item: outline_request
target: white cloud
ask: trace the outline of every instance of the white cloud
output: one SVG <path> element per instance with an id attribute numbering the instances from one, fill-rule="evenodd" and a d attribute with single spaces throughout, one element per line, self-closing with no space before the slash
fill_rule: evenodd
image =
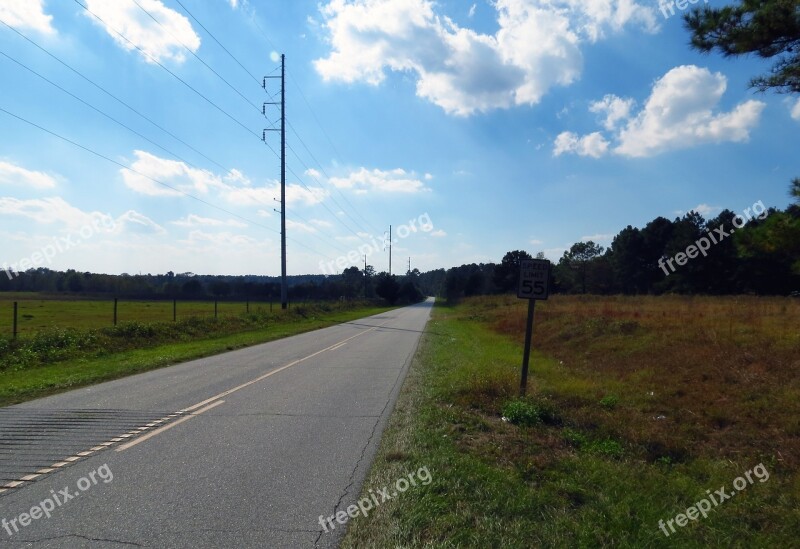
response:
<path id="1" fill-rule="evenodd" d="M 129 210 L 116 220 L 115 228 L 118 232 L 122 232 L 146 235 L 163 235 L 168 232 L 153 220 L 142 214 L 133 210 Z"/>
<path id="2" fill-rule="evenodd" d="M 635 102 L 633 99 L 623 99 L 611 94 L 607 94 L 603 99 L 590 104 L 589 111 L 593 113 L 606 115 L 603 124 L 605 129 L 611 131 L 615 129 L 620 122 L 626 121 L 630 118 L 630 114 Z"/>
<path id="3" fill-rule="evenodd" d="M 582 242 L 586 242 L 591 241 L 595 243 L 606 242 L 610 242 L 614 238 L 615 234 L 594 234 L 596 235 L 582 236 L 581 239 Z"/>
<path id="4" fill-rule="evenodd" d="M 718 105 L 727 87 L 727 79 L 720 73 L 712 74 L 708 69 L 688 65 L 674 68 L 655 83 L 651 94 L 642 110 L 619 134 L 619 144 L 615 152 L 622 155 L 634 157 L 645 157 L 669 150 L 687 148 L 704 143 L 743 142 L 749 140 L 749 132 L 758 122 L 765 103 L 753 100 L 743 102 L 727 113 L 714 113 L 713 109 Z"/>
<path id="5" fill-rule="evenodd" d="M 113 226 L 113 220 L 109 215 L 98 212 L 86 212 L 71 205 L 60 197 L 53 197 L 27 200 L 10 197 L 0 197 L 0 214 L 25 217 L 35 222 L 43 225 L 62 224 L 70 229 L 77 230 L 85 226 Z"/>
<path id="6" fill-rule="evenodd" d="M 202 217 L 194 214 L 190 214 L 184 218 L 171 222 L 173 225 L 181 227 L 190 227 L 190 228 L 202 226 L 213 227 L 222 227 L 224 226 L 242 228 L 247 227 L 247 224 L 233 219 L 223 220 Z"/>
<path id="7" fill-rule="evenodd" d="M 793 107 L 792 106 L 791 112 L 791 116 L 794 120 L 799 121 L 800 121 L 800 100 L 799 98 Z"/>
<path id="8" fill-rule="evenodd" d="M 0 161 L 0 184 L 5 184 L 27 186 L 36 189 L 51 189 L 56 187 L 57 183 L 53 177 L 45 173 L 36 171 L 32 171 L 8 162 Z"/>
<path id="9" fill-rule="evenodd" d="M 286 220 L 287 230 L 295 230 L 304 233 L 310 234 L 317 233 L 317 229 L 307 224 L 300 222 L 288 219 Z"/>
<path id="10" fill-rule="evenodd" d="M 183 162 L 161 158 L 144 151 L 137 150 L 133 152 L 137 160 L 130 166 L 136 172 L 126 169 L 120 170 L 125 185 L 136 192 L 151 196 L 178 196 L 183 193 L 206 194 L 212 187 L 222 187 L 222 181 L 219 176 L 207 170 L 201 170 L 190 167 Z M 169 185 L 172 189 L 159 184 L 153 180 Z"/>
<path id="11" fill-rule="evenodd" d="M 52 16 L 45 13 L 44 10 L 43 0 L 0 0 L 0 20 L 14 28 L 26 29 L 30 29 L 46 35 L 52 35 L 56 32 L 52 25 Z"/>
<path id="12" fill-rule="evenodd" d="M 698 205 L 690 210 L 700 214 L 706 218 L 713 216 L 722 211 L 721 207 L 713 206 L 703 203 Z M 686 212 L 679 210 L 675 212 L 678 216 L 682 216 Z"/>
<path id="13" fill-rule="evenodd" d="M 239 1 L 237 0 L 228 0 L 229 5 L 230 3 L 231 8 L 235 9 L 238 7 L 239 3 Z"/>
<path id="14" fill-rule="evenodd" d="M 536 246 L 541 245 L 545 243 L 541 240 L 537 239 L 531 239 L 529 243 Z"/>
<path id="15" fill-rule="evenodd" d="M 253 246 L 258 245 L 258 241 L 253 238 L 246 235 L 235 234 L 230 232 L 212 233 L 208 233 L 201 230 L 191 231 L 187 239 L 179 241 L 179 243 L 190 246 L 217 251 L 232 247 L 245 246 Z"/>
<path id="16" fill-rule="evenodd" d="M 654 9 L 629 0 L 497 0 L 492 4 L 497 11 L 498 32 L 491 35 L 460 27 L 447 17 L 436 13 L 436 4 L 430 0 L 331 0 L 321 8 L 331 47 L 329 55 L 315 61 L 315 68 L 326 81 L 361 82 L 378 85 L 386 78 L 386 70 L 415 74 L 417 82 L 417 95 L 434 103 L 450 114 L 465 116 L 494 109 L 536 104 L 551 87 L 574 83 L 581 74 L 583 60 L 580 45 L 600 40 L 608 29 L 616 31 L 633 21 L 652 31 L 656 29 Z"/>
<path id="17" fill-rule="evenodd" d="M 415 193 L 428 190 L 414 172 L 408 172 L 401 168 L 385 171 L 377 169 L 370 170 L 364 167 L 352 172 L 346 177 L 331 177 L 330 182 L 339 189 L 353 189 L 356 193 L 361 194 L 371 191 L 393 193 Z"/>
<path id="18" fill-rule="evenodd" d="M 323 220 L 316 219 L 312 219 L 310 222 L 314 225 L 321 228 L 332 228 L 333 224 L 327 221 Z"/>
<path id="19" fill-rule="evenodd" d="M 554 156 L 559 156 L 566 153 L 573 153 L 582 156 L 590 156 L 594 158 L 598 158 L 606 154 L 610 143 L 603 137 L 601 133 L 597 132 L 581 137 L 572 132 L 563 132 L 557 136 L 554 145 Z"/>
<path id="20" fill-rule="evenodd" d="M 186 59 L 184 45 L 194 53 L 199 49 L 201 42 L 199 35 L 195 32 L 188 18 L 178 12 L 166 7 L 161 0 L 138 0 L 140 5 L 160 23 L 155 22 L 131 0 L 86 0 L 87 8 L 105 22 L 101 22 L 86 11 L 86 15 L 96 23 L 102 26 L 120 47 L 129 51 L 135 50 L 134 44 L 144 52 L 143 57 L 148 63 L 154 59 L 161 62 L 170 60 L 180 63 Z M 123 39 L 118 33 L 128 39 Z"/>
<path id="21" fill-rule="evenodd" d="M 429 234 L 433 237 L 438 237 L 436 238 L 446 237 L 447 233 L 443 230 L 440 229 L 438 230 L 433 231 Z"/>
<path id="22" fill-rule="evenodd" d="M 468 17 L 472 19 L 475 15 L 477 8 L 477 4 L 473 4 L 470 8 L 468 13 Z"/>
<path id="23" fill-rule="evenodd" d="M 609 130 L 613 130 L 617 145 L 611 150 L 607 140 L 598 132 L 581 137 L 572 132 L 564 132 L 557 137 L 554 144 L 554 156 L 568 152 L 597 158 L 611 151 L 618 155 L 632 157 L 647 157 L 671 150 L 687 148 L 707 143 L 744 142 L 749 139 L 751 129 L 757 125 L 766 103 L 754 100 L 744 101 L 728 112 L 715 111 L 727 87 L 726 76 L 692 65 L 674 67 L 654 83 L 651 94 L 640 111 L 635 115 L 630 112 L 634 104 L 632 100 L 609 95 L 590 105 L 590 112 L 607 114 L 603 125 Z"/>
<path id="24" fill-rule="evenodd" d="M 223 197 L 230 203 L 240 206 L 251 206 L 255 203 L 266 204 L 275 204 L 274 199 L 280 198 L 280 182 L 275 182 L 267 186 L 239 188 L 231 188 L 223 190 Z M 304 187 L 298 184 L 286 184 L 286 199 L 288 204 L 300 204 L 308 206 L 312 206 L 323 202 L 330 193 L 319 187 Z"/>

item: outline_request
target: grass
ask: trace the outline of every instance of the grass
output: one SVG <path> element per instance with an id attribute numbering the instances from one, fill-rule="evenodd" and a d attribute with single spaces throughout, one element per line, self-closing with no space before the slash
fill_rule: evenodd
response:
<path id="1" fill-rule="evenodd" d="M 764 547 L 793 546 L 800 537 L 799 423 L 800 301 L 779 298 L 585 297 L 558 296 L 538 305 L 529 391 L 521 400 L 518 391 L 526 303 L 507 297 L 473 298 L 456 307 L 437 306 L 411 368 L 363 491 L 389 486 L 409 472 L 427 466 L 434 480 L 429 486 L 413 488 L 351 522 L 342 547 Z M 757 480 L 735 497 L 667 537 L 658 527 L 722 486 L 730 492 L 734 480 L 763 463 L 770 476 L 766 483 Z"/>
<path id="2" fill-rule="evenodd" d="M 125 322 L 115 326 L 96 329 L 50 328 L 16 340 L 0 337 L 0 407 L 88 385 L 277 339 L 380 313 L 388 309 L 364 303 L 337 303 L 333 304 L 297 305 L 284 312 L 278 306 L 273 314 L 265 310 L 246 314 L 188 318 L 177 322 L 146 323 L 142 322 Z"/>
<path id="3" fill-rule="evenodd" d="M 0 334 L 12 335 L 13 321 L 13 302 L 18 301 L 18 334 L 29 335 L 42 330 L 67 326 L 80 329 L 96 329 L 113 325 L 113 299 L 99 299 L 76 296 L 68 298 L 58 295 L 18 292 L 0 292 Z M 118 322 L 141 322 L 146 323 L 173 321 L 173 300 L 132 300 L 120 299 L 118 303 Z M 214 301 L 191 301 L 177 300 L 177 316 L 178 320 L 194 317 L 214 317 Z M 217 315 L 238 315 L 247 311 L 247 303 L 219 300 Z M 273 310 L 273 305 L 268 301 L 253 301 L 249 305 L 249 311 L 255 313 Z M 274 308 L 279 309 L 281 304 L 275 303 Z"/>

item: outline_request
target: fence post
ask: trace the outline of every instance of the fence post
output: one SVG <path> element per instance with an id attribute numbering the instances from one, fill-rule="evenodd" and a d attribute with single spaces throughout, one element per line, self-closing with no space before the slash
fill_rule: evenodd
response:
<path id="1" fill-rule="evenodd" d="M 218 317 L 218 302 L 219 301 L 215 300 L 214 305 L 214 315 L 215 321 Z"/>
<path id="2" fill-rule="evenodd" d="M 118 316 L 118 298 L 114 298 L 113 322 L 114 326 L 117 326 Z"/>
<path id="3" fill-rule="evenodd" d="M 173 301 L 173 322 L 176 322 L 177 302 L 177 299 L 174 298 Z"/>
<path id="4" fill-rule="evenodd" d="M 15 301 L 13 304 L 13 338 L 15 339 L 17 338 L 18 328 L 18 302 Z"/>
<path id="5" fill-rule="evenodd" d="M 249 297 L 246 302 L 246 312 L 248 313 L 250 312 L 249 301 Z"/>

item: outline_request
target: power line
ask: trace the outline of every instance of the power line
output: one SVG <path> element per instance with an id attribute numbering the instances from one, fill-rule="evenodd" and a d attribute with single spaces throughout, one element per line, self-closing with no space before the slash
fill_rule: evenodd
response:
<path id="1" fill-rule="evenodd" d="M 0 107 L 1 112 L 52 136 L 130 172 L 196 201 L 216 210 L 220 211 L 237 218 L 250 224 L 267 230 L 274 233 L 279 233 L 276 230 L 207 201 L 203 199 L 179 189 L 167 183 L 152 177 L 92 149 L 44 127 L 34 122 Z M 300 242 L 295 241 L 295 243 L 322 257 L 329 259 L 329 257 L 311 248 Z"/>
<path id="2" fill-rule="evenodd" d="M 80 6 L 100 22 L 108 29 L 112 31 L 149 59 L 171 75 L 185 86 L 242 128 L 247 132 L 259 138 L 258 134 L 249 128 L 213 101 L 164 65 L 155 58 L 146 52 L 139 46 L 130 40 L 83 4 L 78 0 L 73 1 Z"/>
<path id="3" fill-rule="evenodd" d="M 244 100 L 258 111 L 258 107 L 213 68 L 177 37 L 168 29 L 136 0 L 132 0 L 141 10 L 179 43 L 193 56 L 212 72 L 230 88 Z"/>
<path id="4" fill-rule="evenodd" d="M 141 118 L 187 147 L 213 164 L 228 172 L 228 168 L 211 158 L 156 122 L 146 115 L 142 113 L 120 98 L 95 82 L 73 67 L 34 41 L 0 19 L 1 23 L 44 53 L 117 102 Z"/>
<path id="5" fill-rule="evenodd" d="M 1 55 L 32 73 L 61 91 L 127 130 L 154 145 L 182 162 L 188 166 L 195 169 L 200 169 L 179 155 L 169 150 L 138 132 L 127 125 L 89 103 L 74 94 L 23 63 L 0 51 Z M 234 192 L 239 190 L 220 180 L 221 185 Z M 249 197 L 254 201 L 265 206 L 270 205 L 254 197 Z M 307 220 L 303 219 L 309 226 L 313 224 Z M 340 247 L 340 251 L 343 251 Z"/>
<path id="6" fill-rule="evenodd" d="M 258 78 L 249 71 L 209 30 L 188 10 L 180 0 L 175 0 L 194 21 L 217 43 L 239 66 L 252 77 L 255 82 L 259 84 Z"/>
<path id="7" fill-rule="evenodd" d="M 218 44 L 249 76 L 258 84 L 259 82 L 257 77 L 245 67 L 243 63 L 225 47 L 207 27 L 202 24 L 180 0 L 175 0 L 193 20 Z M 308 152 L 312 159 L 326 176 L 329 180 L 330 178 L 325 171 L 322 165 L 316 158 L 302 139 L 302 138 L 289 122 L 289 127 L 295 135 L 300 140 L 302 145 Z M 337 188 L 336 190 L 359 217 L 368 225 L 373 229 L 379 232 L 381 232 L 370 224 L 347 199 L 341 191 Z M 300 92 L 303 99 L 322 130 L 330 142 L 330 138 L 320 124 L 318 119 L 308 103 L 308 102 L 298 85 L 295 81 L 295 85 Z M 346 209 L 340 205 L 332 195 L 331 197 L 336 204 L 357 226 L 360 225 L 346 210 Z M 185 44 L 181 43 L 185 49 L 193 55 L 216 74 L 219 76 L 217 72 L 212 69 L 189 48 Z M 292 152 L 305 166 L 308 171 L 308 168 L 294 149 L 289 145 L 288 147 Z M 266 35 L 258 23 L 254 20 L 259 29 L 266 38 Z M 267 36 L 267 39 L 275 50 L 275 46 Z M 318 179 L 314 177 L 317 183 L 321 186 L 323 185 Z M 274 101 L 275 97 L 270 95 L 270 101 Z M 295 173 L 295 177 L 300 180 L 299 176 Z M 358 237 L 361 238 L 357 233 L 353 233 Z M 347 229 L 353 232 L 348 226 Z M 140 5 L 134 0 L 137 4 L 142 9 Z M 272 151 L 277 155 L 278 152 Z M 152 15 L 148 14 L 152 19 Z M 363 230 L 363 226 L 359 228 Z M 331 143 L 333 145 L 332 140 Z M 274 130 L 274 123 L 273 128 Z"/>

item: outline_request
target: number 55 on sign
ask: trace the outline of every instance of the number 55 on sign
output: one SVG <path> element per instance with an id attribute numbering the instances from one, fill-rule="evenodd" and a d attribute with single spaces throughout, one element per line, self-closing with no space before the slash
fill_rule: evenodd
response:
<path id="1" fill-rule="evenodd" d="M 520 279 L 518 291 L 518 297 L 523 299 L 546 300 L 549 294 L 549 282 L 550 262 L 546 260 L 525 260 L 521 262 Z"/>

